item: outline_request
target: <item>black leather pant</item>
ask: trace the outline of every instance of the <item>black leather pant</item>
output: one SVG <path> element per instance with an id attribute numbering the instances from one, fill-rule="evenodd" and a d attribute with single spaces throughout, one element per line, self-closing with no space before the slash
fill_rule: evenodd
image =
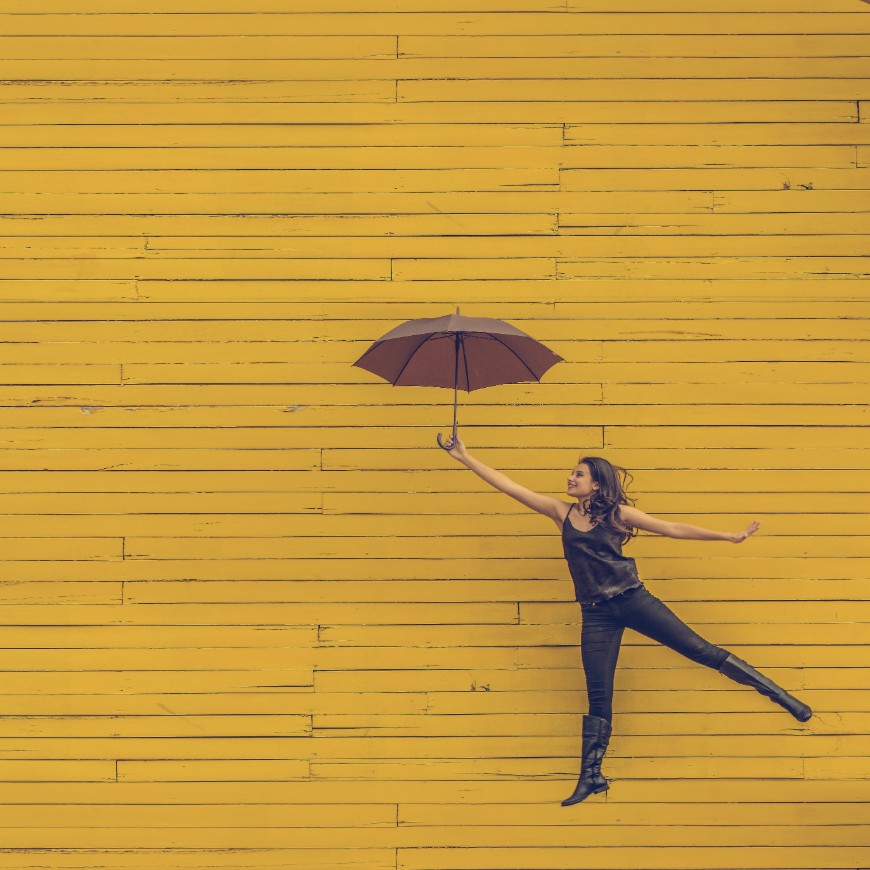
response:
<path id="1" fill-rule="evenodd" d="M 581 654 L 586 677 L 589 706 L 589 714 L 610 721 L 612 717 L 612 702 L 615 670 L 624 628 L 628 627 L 672 649 L 691 660 L 718 670 L 730 652 L 708 642 L 685 624 L 662 602 L 640 585 L 615 597 L 594 605 L 582 604 Z"/>

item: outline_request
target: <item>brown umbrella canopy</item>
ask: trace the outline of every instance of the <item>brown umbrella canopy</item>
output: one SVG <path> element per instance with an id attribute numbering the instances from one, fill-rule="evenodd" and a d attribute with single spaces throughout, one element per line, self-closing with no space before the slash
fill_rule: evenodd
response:
<path id="1" fill-rule="evenodd" d="M 503 321 L 489 318 L 474 318 L 453 314 L 442 317 L 418 319 L 406 322 L 387 333 L 372 345 L 353 365 L 368 370 L 395 385 L 407 385 L 458 388 L 469 392 L 493 385 L 535 381 L 562 358 L 524 332 Z"/>
<path id="2" fill-rule="evenodd" d="M 456 433 L 456 390 L 461 389 L 469 392 L 494 385 L 538 381 L 545 372 L 562 358 L 524 332 L 501 320 L 462 316 L 458 313 L 440 317 L 411 320 L 391 330 L 374 343 L 353 365 L 371 372 L 398 386 L 428 386 L 454 388 L 454 437 Z"/>

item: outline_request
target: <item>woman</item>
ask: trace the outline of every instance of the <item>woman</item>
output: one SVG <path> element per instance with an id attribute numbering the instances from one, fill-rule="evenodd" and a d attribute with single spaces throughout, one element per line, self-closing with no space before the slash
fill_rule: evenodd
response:
<path id="1" fill-rule="evenodd" d="M 639 530 L 674 538 L 742 543 L 761 526 L 754 520 L 742 532 L 720 532 L 652 517 L 630 505 L 619 473 L 625 471 L 598 457 L 583 457 L 567 479 L 567 495 L 577 500 L 575 505 L 527 489 L 468 454 L 461 439 L 450 437 L 444 445 L 451 455 L 491 485 L 530 508 L 551 518 L 561 530 L 564 550 L 582 614 L 581 647 L 590 711 L 583 717 L 581 772 L 574 793 L 562 802 L 563 807 L 577 803 L 592 794 L 608 790 L 608 783 L 600 770 L 611 732 L 614 674 L 623 632 L 627 626 L 699 663 L 715 669 L 735 682 L 751 686 L 785 709 L 802 723 L 813 715 L 810 708 L 730 652 L 708 642 L 679 619 L 664 603 L 647 591 L 639 579 L 634 560 L 622 555 L 622 546 Z"/>

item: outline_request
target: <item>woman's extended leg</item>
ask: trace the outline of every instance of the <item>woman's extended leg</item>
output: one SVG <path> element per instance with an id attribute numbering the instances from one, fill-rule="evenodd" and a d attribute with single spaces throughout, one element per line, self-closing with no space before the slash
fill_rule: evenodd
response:
<path id="1" fill-rule="evenodd" d="M 718 670 L 729 655 L 729 651 L 709 642 L 683 622 L 659 599 L 651 594 L 643 587 L 620 600 L 620 617 L 626 626 L 672 649 L 693 661 Z"/>
<path id="2" fill-rule="evenodd" d="M 813 715 L 810 708 L 727 650 L 712 644 L 699 635 L 681 620 L 660 600 L 644 589 L 630 596 L 621 607 L 620 615 L 625 625 L 699 663 L 718 670 L 722 674 L 738 683 L 751 686 L 784 708 L 799 721 L 806 721 Z"/>

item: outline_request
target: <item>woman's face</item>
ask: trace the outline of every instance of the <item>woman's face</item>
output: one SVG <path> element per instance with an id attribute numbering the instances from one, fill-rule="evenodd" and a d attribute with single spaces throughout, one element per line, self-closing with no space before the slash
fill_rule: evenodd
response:
<path id="1" fill-rule="evenodd" d="M 586 463 L 581 463 L 576 466 L 569 476 L 567 486 L 567 493 L 581 501 L 589 496 L 598 489 L 598 484 L 593 481 L 590 466 Z"/>

